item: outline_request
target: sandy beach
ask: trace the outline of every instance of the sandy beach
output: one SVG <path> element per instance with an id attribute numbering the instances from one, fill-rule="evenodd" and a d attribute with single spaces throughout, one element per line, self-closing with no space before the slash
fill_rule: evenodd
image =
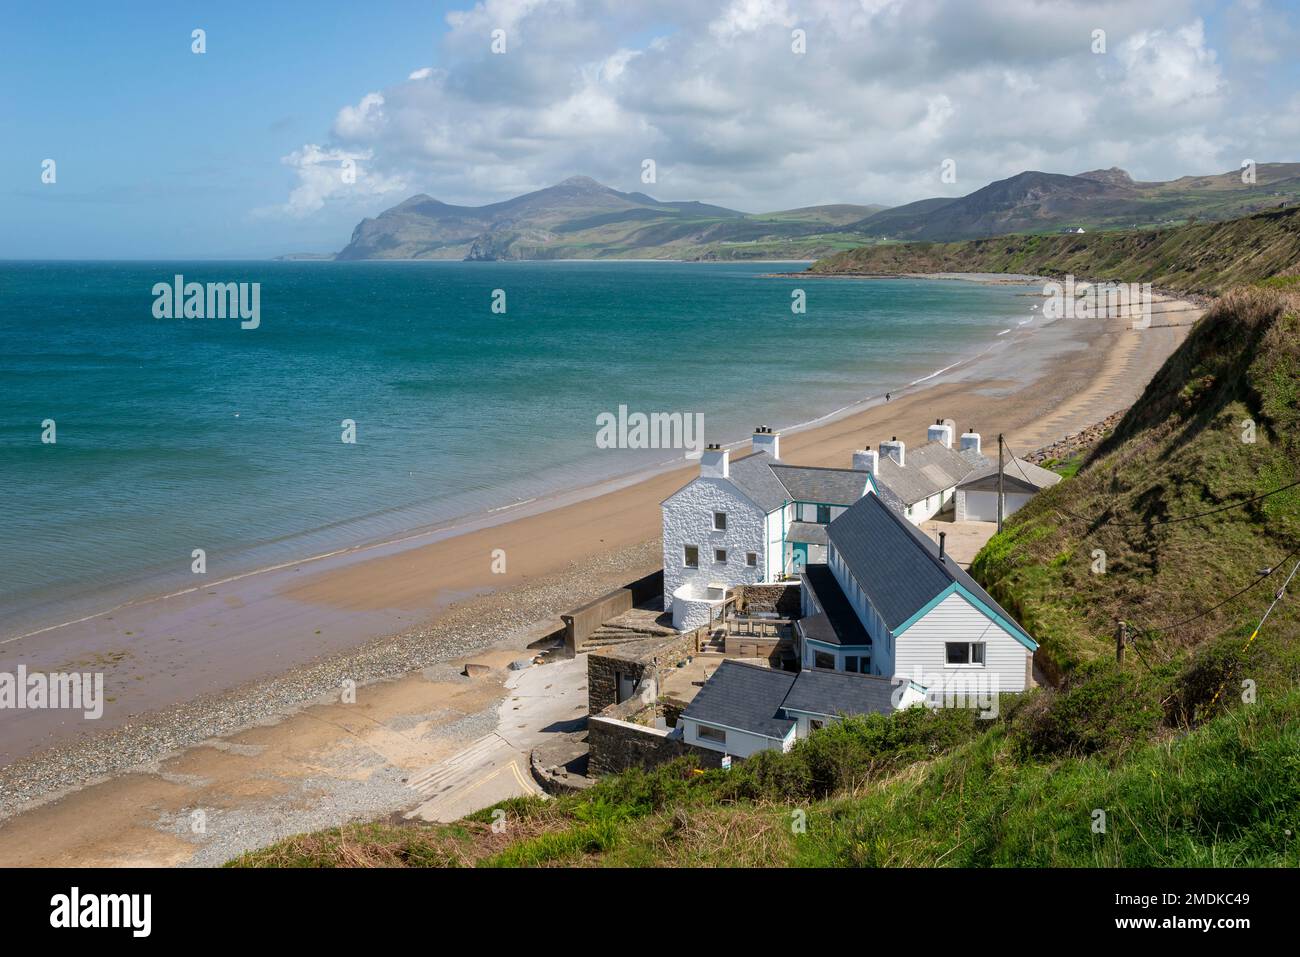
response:
<path id="1" fill-rule="evenodd" d="M 0 647 L 0 670 L 103 670 L 109 702 L 98 723 L 47 710 L 5 714 L 0 775 L 0 863 L 211 863 L 191 836 L 177 832 L 176 816 L 189 806 L 259 806 L 274 817 L 276 801 L 333 808 L 308 824 L 401 808 L 401 788 L 348 801 L 312 782 L 314 775 L 363 783 L 373 778 L 373 763 L 334 760 L 356 748 L 377 748 L 386 767 L 416 768 L 488 727 L 502 698 L 506 664 L 557 626 L 559 613 L 659 566 L 659 502 L 687 480 L 695 467 L 690 465 L 596 489 L 578 490 L 492 517 L 310 560 L 152 600 L 11 640 Z M 1134 331 L 1123 321 L 1058 322 L 1034 331 L 1037 340 L 1014 376 L 980 377 L 978 367 L 951 381 L 940 378 L 894 394 L 892 399 L 783 436 L 783 457 L 800 464 L 847 467 L 852 449 L 896 435 L 910 443 L 923 442 L 926 424 L 947 417 L 992 439 L 1002 431 L 1017 454 L 1025 454 L 1129 406 L 1201 311 L 1194 304 L 1165 299 L 1150 329 Z M 348 678 L 369 689 L 367 733 L 335 719 L 322 721 Z M 491 651 L 494 672 L 476 683 L 458 673 L 468 656 Z M 124 829 L 136 832 L 139 855 L 121 851 L 110 837 Z M 252 829 L 222 852 L 270 839 L 267 825 Z M 496 549 L 507 558 L 503 575 L 492 571 Z"/>

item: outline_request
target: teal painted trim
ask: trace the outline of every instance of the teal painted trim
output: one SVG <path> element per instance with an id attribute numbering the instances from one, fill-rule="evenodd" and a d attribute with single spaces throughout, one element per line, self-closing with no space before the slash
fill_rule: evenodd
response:
<path id="1" fill-rule="evenodd" d="M 955 592 L 959 586 L 954 582 L 940 592 L 920 609 L 893 631 L 894 638 L 896 639 L 944 599 Z"/>
<path id="2" fill-rule="evenodd" d="M 1036 651 L 1038 644 L 1024 630 L 995 612 L 959 583 L 955 582 L 943 590 L 892 633 L 896 641 L 909 628 L 951 594 L 959 594 L 984 615 L 1003 629 L 1031 652 Z"/>
<path id="3" fill-rule="evenodd" d="M 957 588 L 960 594 L 978 610 L 999 625 L 1030 651 L 1035 651 L 1038 647 L 1038 643 L 1017 624 L 1005 618 L 990 608 L 973 594 L 959 584 Z"/>
<path id="4" fill-rule="evenodd" d="M 852 646 L 831 644 L 819 641 L 815 639 L 805 639 L 805 644 L 817 648 L 829 651 L 853 651 L 861 649 L 871 650 L 871 644 L 866 645 Z"/>

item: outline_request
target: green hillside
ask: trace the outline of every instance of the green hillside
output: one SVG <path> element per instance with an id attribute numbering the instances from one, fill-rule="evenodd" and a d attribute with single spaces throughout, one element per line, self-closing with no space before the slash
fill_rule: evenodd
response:
<path id="1" fill-rule="evenodd" d="M 1186 292 L 1217 293 L 1237 283 L 1251 283 L 1280 274 L 1293 276 L 1300 273 L 1300 210 L 1299 206 L 1222 222 L 1187 225 L 1160 230 L 1053 235 L 1015 235 L 953 243 L 880 244 L 852 250 L 816 262 L 809 271 L 818 275 L 889 275 L 944 272 L 991 272 L 1054 275 L 1073 274 L 1088 278 L 1151 282 L 1159 287 Z"/>

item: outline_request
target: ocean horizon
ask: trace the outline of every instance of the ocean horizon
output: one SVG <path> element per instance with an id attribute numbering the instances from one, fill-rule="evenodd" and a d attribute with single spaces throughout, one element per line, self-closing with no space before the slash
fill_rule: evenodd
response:
<path id="1" fill-rule="evenodd" d="M 1032 319 L 1026 286 L 920 279 L 841 281 L 770 275 L 770 263 L 588 262 L 0 262 L 0 327 L 8 347 L 0 358 L 0 455 L 3 459 L 7 522 L 0 528 L 0 638 L 128 601 L 195 585 L 194 549 L 203 549 L 206 582 L 475 516 L 682 461 L 689 449 L 601 448 L 597 438 L 600 416 L 630 413 L 702 416 L 701 442 L 735 443 L 759 424 L 788 429 L 950 371 L 953 364 L 1009 345 L 1006 333 Z M 225 318 L 156 318 L 180 313 L 185 283 L 257 283 L 257 322 L 239 317 L 236 295 Z M 175 313 L 158 305 L 162 286 L 175 288 Z M 797 289 L 806 299 L 806 312 L 791 308 Z"/>

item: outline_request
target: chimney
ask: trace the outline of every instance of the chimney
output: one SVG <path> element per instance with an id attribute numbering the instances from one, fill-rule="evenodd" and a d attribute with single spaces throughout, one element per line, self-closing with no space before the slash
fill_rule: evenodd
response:
<path id="1" fill-rule="evenodd" d="M 927 431 L 927 441 L 939 442 L 951 450 L 953 441 L 953 426 L 946 424 L 943 420 L 937 419 L 934 425 L 929 427 Z"/>
<path id="2" fill-rule="evenodd" d="M 729 478 L 729 450 L 723 449 L 717 444 L 709 444 L 701 455 L 701 477 Z"/>
<path id="3" fill-rule="evenodd" d="M 939 556 L 941 563 L 944 559 L 945 555 L 945 547 L 946 531 L 939 531 Z"/>
<path id="4" fill-rule="evenodd" d="M 866 449 L 853 451 L 852 466 L 854 470 L 866 470 L 874 475 L 878 474 L 878 452 L 872 449 L 868 446 Z"/>
<path id="5" fill-rule="evenodd" d="M 978 454 L 981 453 L 981 438 L 978 432 L 969 431 L 960 435 L 960 451 L 972 450 Z"/>
<path id="6" fill-rule="evenodd" d="M 905 467 L 905 442 L 899 441 L 895 435 L 887 442 L 880 442 L 880 451 L 891 458 L 901 467 Z"/>
<path id="7" fill-rule="evenodd" d="M 767 452 L 773 460 L 780 460 L 779 441 L 780 433 L 773 431 L 770 427 L 760 426 L 755 429 L 753 435 L 753 452 Z"/>

